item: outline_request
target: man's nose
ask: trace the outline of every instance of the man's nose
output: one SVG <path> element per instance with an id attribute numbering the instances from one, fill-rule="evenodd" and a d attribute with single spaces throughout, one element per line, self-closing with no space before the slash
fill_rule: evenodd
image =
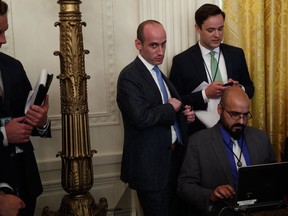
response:
<path id="1" fill-rule="evenodd" d="M 165 51 L 165 48 L 160 46 L 159 45 L 158 52 L 159 55 L 164 55 Z"/>
<path id="2" fill-rule="evenodd" d="M 244 124 L 246 120 L 244 116 L 243 115 L 241 116 L 240 117 L 238 121 L 240 124 Z"/>
<path id="3" fill-rule="evenodd" d="M 218 29 L 215 29 L 214 34 L 215 36 L 219 37 L 220 34 Z"/>

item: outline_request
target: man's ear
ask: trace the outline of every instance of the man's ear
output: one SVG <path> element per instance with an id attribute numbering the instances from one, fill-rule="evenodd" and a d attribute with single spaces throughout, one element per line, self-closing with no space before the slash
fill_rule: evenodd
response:
<path id="1" fill-rule="evenodd" d="M 142 43 L 139 39 L 135 39 L 135 46 L 137 50 L 141 51 L 142 49 Z"/>
<path id="2" fill-rule="evenodd" d="M 199 33 L 201 29 L 196 23 L 194 26 L 196 32 Z"/>

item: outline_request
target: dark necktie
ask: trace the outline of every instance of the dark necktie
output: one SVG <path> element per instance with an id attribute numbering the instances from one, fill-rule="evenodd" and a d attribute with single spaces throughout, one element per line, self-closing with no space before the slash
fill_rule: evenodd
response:
<path id="1" fill-rule="evenodd" d="M 156 72 L 156 74 L 158 83 L 160 87 L 161 93 L 162 91 L 163 99 L 164 103 L 167 103 L 168 101 L 168 94 L 166 89 L 164 83 L 161 72 L 157 65 L 152 69 Z M 179 143 L 183 144 L 180 131 L 179 127 L 177 123 L 177 120 L 173 126 L 175 130 L 177 138 Z"/>

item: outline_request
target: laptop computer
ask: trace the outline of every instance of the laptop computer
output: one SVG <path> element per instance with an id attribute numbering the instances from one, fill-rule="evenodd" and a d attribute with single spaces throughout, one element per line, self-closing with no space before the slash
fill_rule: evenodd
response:
<path id="1" fill-rule="evenodd" d="M 273 209 L 287 207 L 286 203 L 284 202 L 284 198 L 288 196 L 288 162 L 282 162 L 278 163 L 274 163 L 257 165 L 248 166 L 239 168 L 238 173 L 238 182 L 237 186 L 235 199 L 233 209 L 234 207 L 234 211 L 255 211 Z"/>

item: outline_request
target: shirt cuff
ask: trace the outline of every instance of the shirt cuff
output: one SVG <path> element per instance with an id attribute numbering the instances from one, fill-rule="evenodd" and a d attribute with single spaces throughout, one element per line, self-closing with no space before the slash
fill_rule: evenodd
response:
<path id="1" fill-rule="evenodd" d="M 5 127 L 6 126 L 1 126 L 0 129 L 1 133 L 2 131 L 3 137 L 3 145 L 7 147 L 8 145 L 8 141 L 6 132 Z"/>
<path id="2" fill-rule="evenodd" d="M 202 92 L 202 96 L 205 103 L 207 103 L 209 100 L 207 96 L 206 97 L 205 89 L 203 89 Z"/>
<path id="3" fill-rule="evenodd" d="M 37 128 L 37 130 L 40 136 L 45 134 L 47 130 L 48 129 L 50 124 L 50 120 L 48 118 L 47 121 L 45 125 L 41 128 Z"/>
<path id="4" fill-rule="evenodd" d="M 0 184 L 0 191 L 4 191 L 6 194 L 8 192 L 9 193 L 13 192 L 13 188 L 8 184 L 4 182 L 3 182 L 1 183 Z"/>

